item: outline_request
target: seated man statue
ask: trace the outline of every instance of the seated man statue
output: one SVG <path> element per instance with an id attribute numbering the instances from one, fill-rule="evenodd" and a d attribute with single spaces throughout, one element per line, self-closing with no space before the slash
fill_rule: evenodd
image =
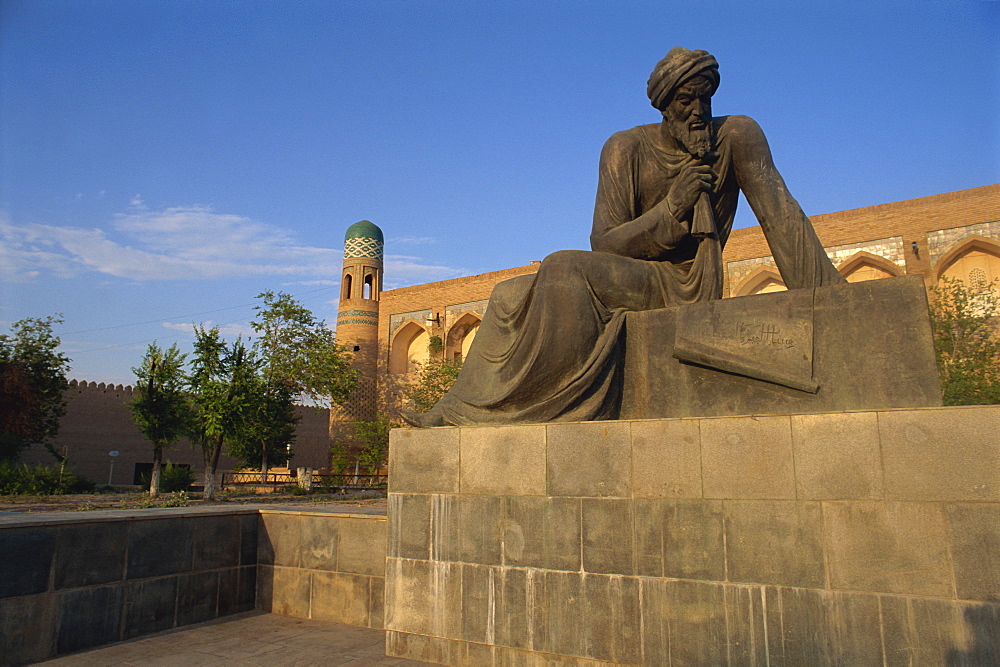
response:
<path id="1" fill-rule="evenodd" d="M 413 426 L 427 426 L 599 420 L 617 418 L 621 395 L 624 352 L 622 331 L 625 313 L 722 298 L 724 274 L 721 253 L 731 230 L 740 191 L 744 193 L 761 226 L 783 280 L 790 289 L 817 287 L 844 282 L 822 248 L 813 228 L 776 169 L 764 134 L 753 120 L 745 116 L 711 116 L 711 99 L 719 83 L 718 63 L 705 51 L 675 47 L 656 65 L 648 81 L 647 94 L 663 121 L 615 133 L 602 150 L 590 251 L 560 251 L 547 256 L 537 273 L 508 280 L 495 287 L 482 323 L 453 388 L 427 413 L 403 412 L 403 418 Z"/>

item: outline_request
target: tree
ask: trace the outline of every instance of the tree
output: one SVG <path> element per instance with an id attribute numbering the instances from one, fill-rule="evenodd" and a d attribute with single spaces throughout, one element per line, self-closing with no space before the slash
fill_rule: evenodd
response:
<path id="1" fill-rule="evenodd" d="M 431 409 L 451 387 L 457 378 L 463 362 L 459 359 L 454 360 L 431 360 L 420 365 L 414 382 L 402 390 L 403 395 L 412 403 L 416 412 L 425 412 Z"/>
<path id="2" fill-rule="evenodd" d="M 66 378 L 70 362 L 69 358 L 56 351 L 62 341 L 53 332 L 53 326 L 64 322 L 59 315 L 42 318 L 25 318 L 11 325 L 11 334 L 0 334 L 0 460 L 15 460 L 23 449 L 35 444 L 42 444 L 59 459 L 49 440 L 57 434 L 61 417 L 65 414 L 65 392 L 68 386 Z"/>
<path id="3" fill-rule="evenodd" d="M 229 439 L 240 436 L 252 400 L 251 396 L 254 386 L 252 378 L 256 371 L 252 354 L 239 338 L 229 347 L 221 338 L 218 326 L 208 330 L 195 325 L 195 340 L 190 383 L 193 404 L 192 437 L 202 448 L 205 470 L 204 497 L 210 500 L 215 497 L 215 473 L 222 450 Z"/>
<path id="4" fill-rule="evenodd" d="M 296 428 L 299 418 L 295 413 L 293 397 L 289 384 L 278 382 L 268 384 L 262 375 L 258 374 L 248 378 L 250 384 L 244 416 L 238 431 L 230 442 L 228 453 L 248 466 L 260 464 L 262 483 L 266 482 L 267 468 L 289 457 L 290 446 L 295 440 Z"/>
<path id="5" fill-rule="evenodd" d="M 944 278 L 933 290 L 934 298 L 931 309 L 935 348 L 942 385 L 944 405 L 1000 404 L 1000 334 L 998 330 L 998 316 L 1000 312 L 1000 302 L 994 285 L 984 284 L 971 288 L 961 281 Z"/>
<path id="6" fill-rule="evenodd" d="M 192 415 L 189 397 L 186 391 L 186 374 L 183 367 L 187 355 L 181 353 L 176 344 L 163 352 L 155 342 L 149 345 L 140 366 L 131 369 L 137 378 L 137 395 L 130 405 L 132 416 L 140 431 L 153 444 L 153 467 L 150 479 L 150 497 L 158 497 L 160 489 L 163 450 L 170 447 L 183 435 L 190 430 Z"/>
<path id="7" fill-rule="evenodd" d="M 398 425 L 391 422 L 388 416 L 379 413 L 374 421 L 365 421 L 359 420 L 354 422 L 355 430 L 355 440 L 362 445 L 357 458 L 358 462 L 367 468 L 370 474 L 376 474 L 388 455 L 390 430 Z"/>
<path id="8" fill-rule="evenodd" d="M 250 324 L 259 335 L 253 347 L 261 362 L 261 377 L 247 432 L 233 454 L 247 462 L 253 458 L 261 462 L 262 481 L 266 480 L 267 466 L 287 455 L 286 447 L 293 441 L 297 419 L 294 412 L 295 397 L 307 397 L 319 404 L 344 403 L 357 384 L 359 372 L 351 366 L 351 356 L 344 347 L 337 344 L 332 331 L 308 309 L 287 293 L 266 291 L 258 295 L 264 303 L 256 308 L 258 317 Z"/>
<path id="9" fill-rule="evenodd" d="M 311 311 L 286 293 L 266 291 L 257 296 L 265 301 L 263 306 L 257 306 L 258 316 L 250 325 L 260 336 L 253 346 L 263 360 L 263 375 L 268 383 L 288 383 L 296 394 L 304 395 L 328 407 L 330 403 L 343 404 L 357 384 L 359 372 L 351 366 L 351 357 L 346 348 L 337 344 L 332 331 L 326 327 L 324 322 L 315 318 Z"/>

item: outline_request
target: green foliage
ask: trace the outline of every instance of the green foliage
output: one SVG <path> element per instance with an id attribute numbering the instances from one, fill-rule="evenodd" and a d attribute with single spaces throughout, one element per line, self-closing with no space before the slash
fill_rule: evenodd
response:
<path id="1" fill-rule="evenodd" d="M 168 461 L 163 467 L 161 472 L 160 487 L 160 491 L 167 493 L 185 491 L 194 483 L 195 477 L 194 473 L 189 466 L 175 465 Z M 145 473 L 140 476 L 140 482 L 144 489 L 148 489 L 150 485 L 150 479 L 151 475 Z"/>
<path id="2" fill-rule="evenodd" d="M 9 334 L 0 334 L 0 461 L 16 460 L 22 450 L 34 444 L 48 445 L 48 441 L 57 434 L 61 417 L 65 412 L 65 391 L 68 385 L 66 379 L 70 361 L 66 356 L 56 351 L 61 341 L 53 332 L 53 326 L 64 322 L 58 315 L 42 318 L 26 318 L 14 323 Z"/>
<path id="3" fill-rule="evenodd" d="M 350 461 L 346 444 L 343 442 L 338 442 L 331 445 L 330 455 L 332 473 L 340 475 L 346 474 L 350 466 Z"/>
<path id="4" fill-rule="evenodd" d="M 0 495 L 60 495 L 68 493 L 81 493 L 93 491 L 95 484 L 64 469 L 62 465 L 44 466 L 29 466 L 25 464 L 18 464 L 4 460 L 0 465 Z"/>
<path id="5" fill-rule="evenodd" d="M 432 360 L 420 365 L 414 382 L 403 389 L 403 394 L 413 404 L 415 412 L 425 412 L 431 409 L 451 387 L 457 378 L 463 362 L 459 359 L 455 360 Z"/>
<path id="6" fill-rule="evenodd" d="M 190 429 L 191 414 L 186 384 L 187 378 L 183 367 L 186 355 L 181 354 L 176 344 L 163 352 L 155 342 L 150 344 L 140 366 L 131 369 L 137 378 L 135 400 L 129 405 L 133 419 L 140 431 L 157 448 L 168 448 Z"/>
<path id="7" fill-rule="evenodd" d="M 303 394 L 324 405 L 344 403 L 357 384 L 359 373 L 351 365 L 351 356 L 344 347 L 337 344 L 332 331 L 308 309 L 287 293 L 266 291 L 258 295 L 265 303 L 257 307 L 258 315 L 251 325 L 260 336 L 253 347 L 263 360 L 263 374 L 267 384 L 287 384 L 295 394 Z"/>
<path id="8" fill-rule="evenodd" d="M 431 355 L 438 355 L 443 351 L 444 347 L 443 342 L 440 336 L 434 335 L 429 338 L 428 345 L 428 350 Z"/>
<path id="9" fill-rule="evenodd" d="M 191 428 L 192 412 L 186 385 L 187 378 L 183 367 L 186 356 L 174 345 L 164 352 L 155 342 L 149 345 L 140 366 L 132 369 L 137 379 L 137 396 L 129 406 L 133 419 L 141 433 L 153 444 L 153 473 L 150 479 L 157 480 L 163 449 L 170 447 Z M 151 490 L 151 496 L 156 496 L 163 487 L 162 479 Z M 144 485 L 151 486 L 148 480 Z"/>
<path id="10" fill-rule="evenodd" d="M 193 415 L 191 437 L 202 448 L 205 465 L 205 497 L 213 500 L 215 491 L 214 476 L 223 447 L 230 438 L 239 437 L 252 402 L 253 378 L 259 368 L 253 356 L 240 339 L 228 346 L 222 339 L 218 327 L 208 330 L 196 325 L 194 351 L 189 385 L 192 395 Z"/>
<path id="11" fill-rule="evenodd" d="M 367 469 L 373 475 L 387 458 L 389 446 L 389 431 L 397 426 L 391 422 L 387 416 L 379 414 L 374 421 L 363 421 L 359 420 L 354 422 L 355 432 L 354 438 L 361 446 L 361 450 L 358 455 L 358 462 Z"/>
<path id="12" fill-rule="evenodd" d="M 172 493 L 161 505 L 163 507 L 187 507 L 190 503 L 190 498 L 185 490 L 179 490 Z"/>
<path id="13" fill-rule="evenodd" d="M 262 375 L 254 375 L 248 378 L 247 402 L 243 420 L 230 441 L 227 453 L 249 467 L 260 465 L 269 467 L 283 462 L 289 457 L 289 445 L 294 442 L 298 417 L 295 412 L 291 387 L 283 383 L 268 383 Z"/>
<path id="14" fill-rule="evenodd" d="M 999 328 L 1000 302 L 994 285 L 981 285 L 972 290 L 961 281 L 944 278 L 933 290 L 935 296 L 931 308 L 935 349 L 941 378 L 944 405 L 1000 404 L 1000 333 Z"/>

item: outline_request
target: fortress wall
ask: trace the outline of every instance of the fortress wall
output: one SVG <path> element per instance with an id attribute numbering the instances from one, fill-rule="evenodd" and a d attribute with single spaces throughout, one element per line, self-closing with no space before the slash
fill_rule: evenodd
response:
<path id="1" fill-rule="evenodd" d="M 112 475 L 112 485 L 128 485 L 133 483 L 135 463 L 152 463 L 152 446 L 142 435 L 132 420 L 128 405 L 133 399 L 133 388 L 129 386 L 73 381 L 66 392 L 67 410 L 61 422 L 59 432 L 53 443 L 57 451 L 67 453 L 70 467 L 78 474 L 102 485 L 108 482 L 110 463 L 109 451 L 118 451 Z M 296 410 L 302 418 L 298 427 L 293 466 L 322 467 L 329 465 L 329 450 L 327 428 L 328 421 L 327 410 L 300 406 Z M 164 451 L 164 461 L 187 464 L 200 471 L 204 469 L 201 451 L 193 448 L 188 440 L 182 439 L 173 448 Z M 25 463 L 50 465 L 56 461 L 43 446 L 34 446 L 22 453 L 21 461 Z M 223 455 L 218 470 L 233 470 L 240 467 L 239 461 Z"/>

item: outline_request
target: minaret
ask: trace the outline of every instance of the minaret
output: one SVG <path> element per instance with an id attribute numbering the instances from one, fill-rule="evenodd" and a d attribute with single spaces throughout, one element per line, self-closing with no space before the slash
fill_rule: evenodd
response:
<path id="1" fill-rule="evenodd" d="M 336 339 L 339 344 L 346 346 L 354 358 L 353 364 L 361 373 L 358 386 L 344 406 L 333 406 L 330 412 L 330 436 L 332 442 L 345 441 L 350 442 L 354 420 L 373 420 L 376 415 L 376 377 L 378 336 L 379 300 L 383 282 L 383 259 L 384 237 L 379 227 L 366 219 L 349 226 L 345 235 L 341 290 L 336 331 Z"/>

